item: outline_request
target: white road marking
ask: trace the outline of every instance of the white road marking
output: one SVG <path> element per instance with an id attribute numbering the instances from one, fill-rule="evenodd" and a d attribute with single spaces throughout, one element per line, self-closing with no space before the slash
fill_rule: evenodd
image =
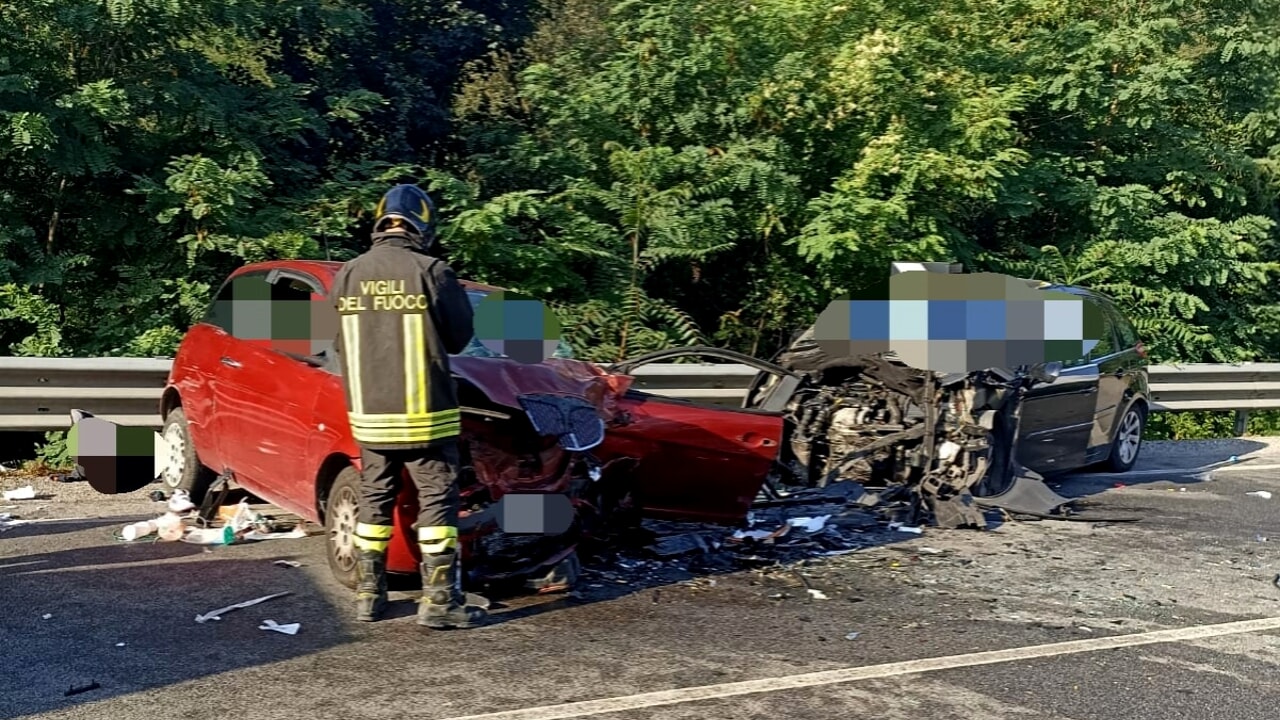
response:
<path id="1" fill-rule="evenodd" d="M 632 711 L 661 706 L 751 694 L 773 692 L 1018 661 L 1163 643 L 1205 639 L 1229 635 L 1280 630 L 1280 616 L 1211 625 L 1169 629 L 1135 634 L 1078 640 L 1042 645 L 924 659 L 687 688 L 450 718 L 446 720 L 566 720 L 608 713 Z"/>

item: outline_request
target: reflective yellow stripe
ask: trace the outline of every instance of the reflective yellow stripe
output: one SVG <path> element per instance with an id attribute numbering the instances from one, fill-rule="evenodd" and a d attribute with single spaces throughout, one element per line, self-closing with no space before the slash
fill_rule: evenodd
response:
<path id="1" fill-rule="evenodd" d="M 388 539 L 392 537 L 394 530 L 393 526 L 357 523 L 355 532 L 358 536 L 370 539 Z"/>
<path id="2" fill-rule="evenodd" d="M 384 551 L 388 548 L 389 542 L 394 530 L 392 526 L 357 523 L 353 540 L 355 546 L 361 550 Z"/>
<path id="3" fill-rule="evenodd" d="M 460 421 L 461 415 L 460 409 L 454 408 L 429 413 L 401 414 L 392 413 L 382 414 L 371 414 L 352 412 L 348 414 L 352 423 L 370 427 L 397 427 Z"/>
<path id="4" fill-rule="evenodd" d="M 343 354 L 346 359 L 346 376 L 351 398 L 351 408 L 354 413 L 363 413 L 363 405 L 361 379 L 360 356 L 359 316 L 352 314 L 342 316 L 343 344 Z"/>
<path id="5" fill-rule="evenodd" d="M 371 430 L 352 427 L 352 436 L 356 441 L 366 443 L 421 443 L 461 435 L 461 424 L 449 424 L 420 429 L 414 428 L 391 428 L 379 430 Z"/>
<path id="6" fill-rule="evenodd" d="M 457 548 L 457 539 L 451 538 L 433 543 L 419 543 L 420 551 L 425 554 L 439 554 Z"/>
<path id="7" fill-rule="evenodd" d="M 418 540 L 421 552 L 427 554 L 439 554 L 457 547 L 458 528 L 454 526 L 429 526 L 418 528 Z"/>
<path id="8" fill-rule="evenodd" d="M 454 526 L 426 526 L 418 528 L 418 542 L 423 543 L 453 538 L 458 538 L 458 528 Z"/>
<path id="9" fill-rule="evenodd" d="M 402 318 L 404 334 L 405 409 L 407 415 L 427 414 L 427 381 L 425 347 L 424 318 L 419 314 L 404 314 Z"/>
<path id="10" fill-rule="evenodd" d="M 355 535 L 353 543 L 358 549 L 371 551 L 382 552 L 387 550 L 389 546 L 389 540 L 369 540 Z"/>

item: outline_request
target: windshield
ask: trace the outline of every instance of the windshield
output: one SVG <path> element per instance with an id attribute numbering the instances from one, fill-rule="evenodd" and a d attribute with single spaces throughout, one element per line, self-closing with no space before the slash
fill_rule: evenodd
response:
<path id="1" fill-rule="evenodd" d="M 477 337 L 473 336 L 469 345 L 458 355 L 473 357 L 505 357 L 505 355 L 494 351 L 484 346 Z M 573 355 L 572 348 L 562 339 L 559 343 L 553 357 L 557 358 L 572 359 Z M 477 309 L 480 301 L 489 294 L 483 291 L 475 290 L 468 290 L 467 293 L 472 305 L 473 311 Z"/>

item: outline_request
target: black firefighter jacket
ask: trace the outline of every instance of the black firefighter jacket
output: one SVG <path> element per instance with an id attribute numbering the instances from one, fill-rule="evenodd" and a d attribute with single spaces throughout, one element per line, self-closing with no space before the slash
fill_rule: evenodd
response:
<path id="1" fill-rule="evenodd" d="M 459 436 L 461 428 L 456 388 L 451 375 L 448 355 L 462 351 L 474 336 L 472 304 L 451 268 L 442 260 L 408 248 L 402 236 L 378 234 L 368 252 L 348 262 L 335 277 L 330 298 L 341 319 L 336 346 L 341 368 L 351 429 L 356 443 L 373 450 L 416 449 Z"/>

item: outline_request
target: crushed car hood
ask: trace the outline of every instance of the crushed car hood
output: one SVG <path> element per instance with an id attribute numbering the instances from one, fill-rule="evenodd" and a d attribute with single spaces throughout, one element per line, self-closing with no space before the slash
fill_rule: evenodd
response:
<path id="1" fill-rule="evenodd" d="M 530 364 L 507 358 L 451 356 L 450 365 L 453 374 L 483 392 L 492 403 L 518 410 L 523 410 L 519 398 L 526 395 L 563 395 L 585 399 L 599 410 L 603 419 L 608 422 L 616 416 L 618 409 L 617 401 L 629 390 L 634 379 L 628 375 L 612 374 L 591 363 L 567 359 L 548 359 L 538 364 Z"/>

